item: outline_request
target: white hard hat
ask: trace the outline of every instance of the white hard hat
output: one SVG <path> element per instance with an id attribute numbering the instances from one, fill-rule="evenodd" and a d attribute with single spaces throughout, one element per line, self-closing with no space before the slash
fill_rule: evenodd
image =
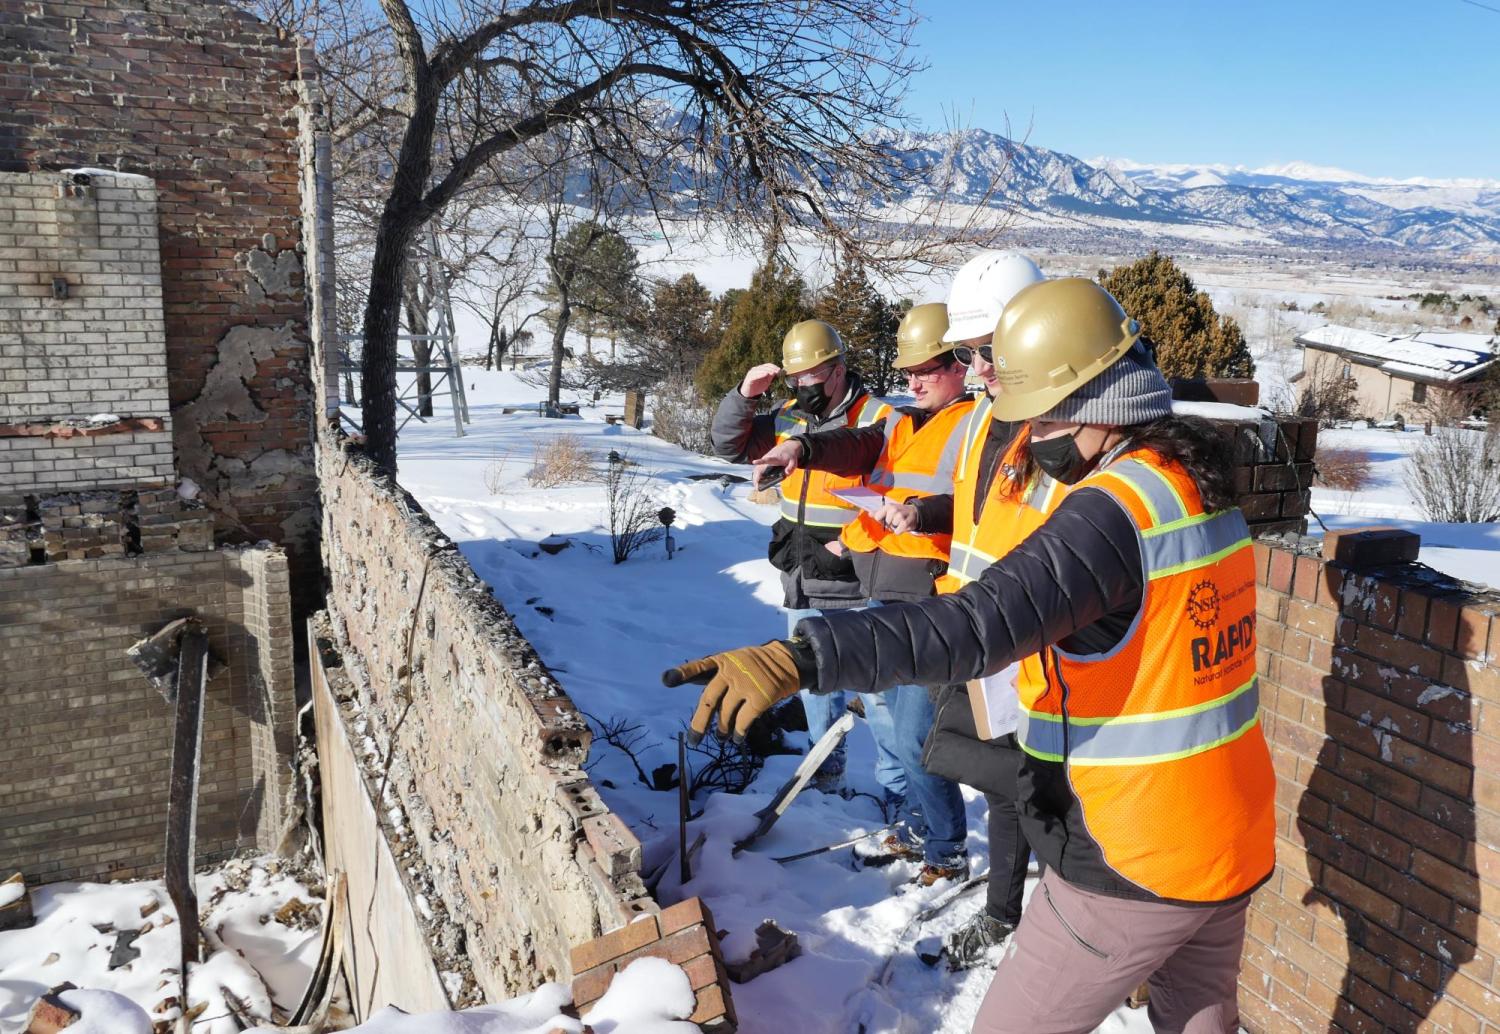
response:
<path id="1" fill-rule="evenodd" d="M 959 342 L 992 334 L 1007 302 L 1022 289 L 1045 278 L 1038 266 L 1029 258 L 1014 252 L 987 250 L 978 254 L 959 269 L 953 281 L 948 298 L 949 327 L 943 338 L 944 342 Z"/>

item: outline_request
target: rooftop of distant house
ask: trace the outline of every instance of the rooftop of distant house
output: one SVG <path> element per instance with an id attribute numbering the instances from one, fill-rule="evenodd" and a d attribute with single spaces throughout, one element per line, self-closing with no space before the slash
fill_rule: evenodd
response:
<path id="1" fill-rule="evenodd" d="M 1294 339 L 1299 346 L 1340 354 L 1350 361 L 1376 367 L 1393 376 L 1438 384 L 1454 384 L 1465 381 L 1492 368 L 1500 359 L 1500 336 L 1468 332 L 1445 332 L 1423 331 L 1402 336 L 1330 324 L 1304 332 Z"/>

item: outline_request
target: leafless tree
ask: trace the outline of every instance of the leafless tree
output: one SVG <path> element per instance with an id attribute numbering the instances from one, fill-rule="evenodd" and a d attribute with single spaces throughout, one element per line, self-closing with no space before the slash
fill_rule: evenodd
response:
<path id="1" fill-rule="evenodd" d="M 740 243 L 780 243 L 806 232 L 866 259 L 871 270 L 905 269 L 915 260 L 951 260 L 954 243 L 989 240 L 997 226 L 977 223 L 986 206 L 970 204 L 958 218 L 941 211 L 945 191 L 927 169 L 900 160 L 890 129 L 901 129 L 904 85 L 917 66 L 908 45 L 917 18 L 909 0 L 611 0 L 465 0 L 417 6 L 405 0 L 319 0 L 309 30 L 324 55 L 340 146 L 350 145 L 379 187 L 367 197 L 379 211 L 364 284 L 362 402 L 369 454 L 382 469 L 395 473 L 396 345 L 410 248 L 420 229 L 478 180 L 513 197 L 528 175 L 511 160 L 526 143 L 567 131 L 578 150 L 568 158 L 578 170 L 613 170 L 645 209 L 692 208 L 711 215 Z M 933 188 L 920 194 L 910 189 L 921 180 Z M 296 0 L 261 0 L 267 7 Z"/>

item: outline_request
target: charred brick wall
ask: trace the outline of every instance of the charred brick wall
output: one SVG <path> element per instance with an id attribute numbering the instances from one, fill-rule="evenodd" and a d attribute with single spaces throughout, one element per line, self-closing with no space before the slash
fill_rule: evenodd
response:
<path id="1" fill-rule="evenodd" d="M 324 509 L 323 546 L 329 586 L 327 618 L 351 689 L 338 700 L 375 783 L 387 789 L 375 812 L 400 819 L 384 831 L 403 870 L 425 884 L 417 890 L 430 905 L 434 954 L 446 961 L 461 954 L 482 991 L 495 998 L 568 976 L 571 947 L 656 910 L 640 879 L 641 847 L 634 835 L 607 809 L 582 769 L 591 738 L 587 725 L 485 584 L 411 497 L 374 473 L 369 461 L 331 430 L 320 448 Z M 390 758 L 389 780 L 381 777 L 387 753 Z"/>
<path id="2" fill-rule="evenodd" d="M 34 173 L 85 166 L 146 175 L 156 183 L 161 305 L 165 332 L 166 378 L 177 472 L 200 485 L 217 518 L 221 539 L 284 543 L 295 566 L 316 571 L 316 491 L 312 453 L 312 404 L 306 288 L 303 280 L 298 111 L 302 75 L 295 44 L 223 0 L 0 0 L 0 170 Z M 104 330 L 100 345 L 110 348 L 110 331 Z"/>
<path id="3" fill-rule="evenodd" d="M 1251 1032 L 1360 1031 L 1500 1032 L 1500 750 L 1500 594 L 1461 584 L 1415 562 L 1419 541 L 1411 532 L 1377 531 L 1331 533 L 1323 543 L 1263 541 L 1255 546 L 1259 572 L 1258 631 L 1263 719 L 1278 777 L 1277 874 L 1253 898 L 1241 982 L 1242 1021 Z"/>
<path id="4" fill-rule="evenodd" d="M 0 780 L 0 858 L 34 882 L 161 875 L 174 711 L 125 656 L 127 647 L 173 618 L 195 613 L 207 626 L 212 650 L 227 666 L 207 685 L 197 839 L 200 859 L 221 857 L 239 848 L 276 849 L 291 818 L 287 808 L 295 714 L 286 556 L 277 548 L 228 548 L 216 550 L 105 557 L 0 569 L 0 720 L 5 746 L 4 776 Z"/>

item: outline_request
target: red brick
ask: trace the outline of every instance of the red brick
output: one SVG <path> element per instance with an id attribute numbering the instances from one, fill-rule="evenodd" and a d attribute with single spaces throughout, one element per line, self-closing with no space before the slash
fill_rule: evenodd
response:
<path id="1" fill-rule="evenodd" d="M 1286 603 L 1286 624 L 1291 628 L 1323 641 L 1334 642 L 1339 618 L 1338 611 L 1321 604 L 1312 604 L 1302 600 L 1292 599 Z"/>
<path id="2" fill-rule="evenodd" d="M 1424 849 L 1452 863 L 1462 864 L 1466 856 L 1466 839 L 1422 812 L 1420 806 L 1415 809 L 1400 806 L 1390 801 L 1377 799 L 1374 804 L 1372 822 L 1381 828 L 1407 838 Z"/>
<path id="3" fill-rule="evenodd" d="M 1388 582 L 1379 582 L 1375 587 L 1373 601 L 1369 614 L 1369 621 L 1377 627 L 1389 631 L 1395 631 L 1400 595 L 1400 587 Z M 1421 639 L 1420 635 L 1415 638 Z"/>
<path id="4" fill-rule="evenodd" d="M 648 915 L 606 934 L 573 948 L 571 954 L 572 972 L 581 973 L 617 959 L 657 940 L 658 931 L 656 918 Z"/>
<path id="5" fill-rule="evenodd" d="M 1431 720 L 1425 715 L 1395 703 L 1389 698 L 1368 692 L 1357 687 L 1348 687 L 1340 710 L 1371 728 L 1378 741 L 1378 732 L 1394 733 L 1414 743 L 1426 743 Z"/>
<path id="6" fill-rule="evenodd" d="M 1374 859 L 1369 859 L 1361 882 L 1372 891 L 1399 905 L 1404 909 L 1414 912 L 1446 928 L 1450 927 L 1453 914 L 1453 902 L 1448 896 L 1425 885 L 1413 877 Z"/>
<path id="7" fill-rule="evenodd" d="M 1295 568 L 1296 554 L 1284 548 L 1276 548 L 1271 551 L 1268 573 L 1268 587 L 1275 591 L 1289 594 L 1292 590 Z"/>
<path id="8" fill-rule="evenodd" d="M 1441 678 L 1443 668 L 1443 655 L 1418 641 L 1404 639 L 1373 627 L 1362 625 L 1357 630 L 1355 646 L 1360 653 L 1402 671 L 1421 675 L 1433 679 Z"/>
<path id="9" fill-rule="evenodd" d="M 594 1002 L 603 997 L 617 971 L 613 965 L 608 963 L 575 975 L 572 984 L 573 999 L 575 1004 L 581 1005 Z"/>
<path id="10" fill-rule="evenodd" d="M 1440 650 L 1448 651 L 1453 648 L 1459 614 L 1461 609 L 1459 605 L 1451 601 L 1442 599 L 1434 599 L 1430 602 L 1428 622 L 1425 637 L 1429 644 Z"/>
<path id="11" fill-rule="evenodd" d="M 1395 630 L 1404 638 L 1418 640 L 1424 639 L 1429 601 L 1425 595 L 1410 590 L 1401 592 Z"/>
<path id="12" fill-rule="evenodd" d="M 623 968 L 635 959 L 648 956 L 664 959 L 676 965 L 680 965 L 700 955 L 711 953 L 713 949 L 707 930 L 700 924 L 680 930 L 659 940 L 648 944 L 616 959 L 614 963 L 618 968 Z"/>
<path id="13" fill-rule="evenodd" d="M 1478 875 L 1440 859 L 1422 850 L 1415 850 L 1413 854 L 1410 871 L 1417 879 L 1449 896 L 1458 903 L 1477 908 L 1481 903 Z"/>
<path id="14" fill-rule="evenodd" d="M 691 897 L 662 910 L 658 917 L 663 936 L 667 936 L 694 924 L 703 924 L 713 931 L 714 927 L 712 916 L 707 907 L 699 897 Z"/>
<path id="15" fill-rule="evenodd" d="M 1458 618 L 1454 650 L 1460 656 L 1469 660 L 1486 657 L 1490 633 L 1491 615 L 1488 606 L 1470 605 L 1462 608 Z"/>
<path id="16" fill-rule="evenodd" d="M 721 988 L 716 984 L 700 989 L 696 995 L 696 1008 L 689 1018 L 690 1022 L 701 1025 L 718 1018 L 731 1014 L 729 1005 Z"/>
<path id="17" fill-rule="evenodd" d="M 689 979 L 691 986 L 695 991 L 719 981 L 720 977 L 715 959 L 711 954 L 704 954 L 680 965 Z"/>
<path id="18" fill-rule="evenodd" d="M 1264 543 L 1257 541 L 1252 544 L 1252 552 L 1255 564 L 1256 581 L 1258 585 L 1266 584 L 1268 568 L 1272 549 Z"/>
<path id="19" fill-rule="evenodd" d="M 1294 595 L 1303 600 L 1313 603 L 1319 602 L 1324 596 L 1323 562 L 1319 558 L 1299 555 L 1295 560 Z"/>

